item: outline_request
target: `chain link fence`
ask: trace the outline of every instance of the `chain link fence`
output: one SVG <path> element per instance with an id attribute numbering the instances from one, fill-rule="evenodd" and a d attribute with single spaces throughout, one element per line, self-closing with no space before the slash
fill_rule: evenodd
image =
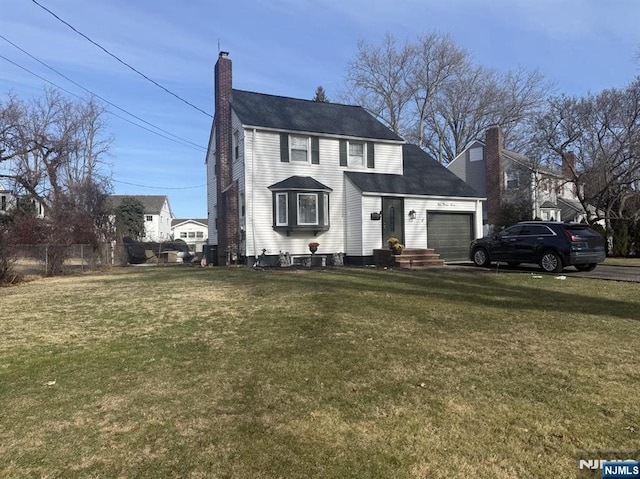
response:
<path id="1" fill-rule="evenodd" d="M 11 269 L 22 276 L 36 275 L 40 276 L 50 274 L 55 267 L 54 274 L 69 274 L 97 270 L 109 266 L 127 265 L 126 255 L 123 244 L 115 244 L 103 243 L 96 248 L 91 245 L 74 244 L 66 246 L 45 244 L 41 245 L 12 245 L 8 253 L 11 260 Z"/>

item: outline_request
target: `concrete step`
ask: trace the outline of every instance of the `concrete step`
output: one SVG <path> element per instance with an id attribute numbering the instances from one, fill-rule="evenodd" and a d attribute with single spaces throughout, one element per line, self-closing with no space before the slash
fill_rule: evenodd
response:
<path id="1" fill-rule="evenodd" d="M 445 265 L 444 261 L 440 259 L 440 254 L 435 253 L 434 249 L 426 248 L 405 248 L 400 255 L 396 255 L 394 263 L 396 267 L 408 269 L 423 269 L 431 267 L 440 267 Z"/>

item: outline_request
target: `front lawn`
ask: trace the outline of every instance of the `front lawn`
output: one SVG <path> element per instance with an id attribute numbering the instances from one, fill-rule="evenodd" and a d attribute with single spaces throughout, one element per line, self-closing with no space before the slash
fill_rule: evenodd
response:
<path id="1" fill-rule="evenodd" d="M 524 273 L 500 274 L 484 270 L 461 271 L 454 268 L 415 272 L 355 269 L 327 271 L 255 271 L 244 268 L 153 267 L 117 269 L 106 273 L 46 279 L 0 290 L 0 477 L 281 478 L 537 478 L 576 477 L 578 449 L 640 449 L 640 302 L 638 284 Z"/>

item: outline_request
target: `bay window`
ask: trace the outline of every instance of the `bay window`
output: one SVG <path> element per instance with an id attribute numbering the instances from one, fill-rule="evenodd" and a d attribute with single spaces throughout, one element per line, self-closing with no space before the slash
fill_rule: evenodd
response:
<path id="1" fill-rule="evenodd" d="M 294 176 L 269 187 L 273 196 L 273 229 L 283 231 L 289 234 L 294 231 L 310 231 L 316 232 L 328 230 L 330 225 L 329 212 L 329 195 L 332 190 L 311 177 Z"/>

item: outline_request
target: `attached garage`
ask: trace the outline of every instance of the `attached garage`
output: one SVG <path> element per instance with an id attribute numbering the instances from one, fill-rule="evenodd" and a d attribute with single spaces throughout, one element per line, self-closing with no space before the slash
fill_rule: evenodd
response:
<path id="1" fill-rule="evenodd" d="M 463 261 L 469 259 L 469 247 L 470 241 L 474 238 L 473 233 L 473 214 L 469 213 L 451 213 L 427 212 L 427 247 L 433 249 L 446 261 Z"/>

